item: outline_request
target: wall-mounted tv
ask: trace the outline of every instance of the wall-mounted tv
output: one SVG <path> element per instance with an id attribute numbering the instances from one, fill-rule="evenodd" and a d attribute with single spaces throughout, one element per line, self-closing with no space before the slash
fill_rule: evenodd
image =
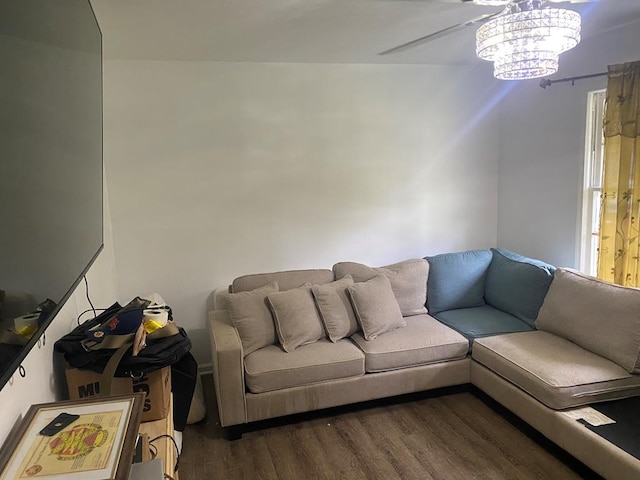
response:
<path id="1" fill-rule="evenodd" d="M 102 36 L 89 0 L 0 0 L 0 389 L 11 378 L 57 313 L 100 252 L 103 244 L 102 191 L 103 181 L 102 150 Z"/>

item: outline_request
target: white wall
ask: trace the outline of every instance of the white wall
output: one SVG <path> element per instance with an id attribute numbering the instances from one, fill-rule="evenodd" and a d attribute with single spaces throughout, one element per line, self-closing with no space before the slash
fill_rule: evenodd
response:
<path id="1" fill-rule="evenodd" d="M 174 308 L 176 321 L 189 330 L 198 362 L 208 363 L 210 350 L 205 320 L 205 302 L 212 289 L 226 286 L 235 277 L 246 273 L 303 268 L 331 268 L 334 262 L 347 260 L 379 265 L 440 252 L 493 246 L 497 238 L 497 113 L 489 107 L 488 89 L 470 79 L 478 72 L 464 67 L 294 64 L 268 64 L 106 61 L 105 69 L 105 138 L 111 148 L 106 160 L 113 217 L 114 245 L 122 299 L 156 291 Z"/>
<path id="2" fill-rule="evenodd" d="M 580 234 L 580 217 L 585 140 L 587 97 L 589 91 L 606 88 L 607 78 L 604 76 L 572 83 L 557 83 L 543 89 L 538 86 L 538 80 L 505 84 L 510 90 L 500 105 L 500 138 L 498 244 L 526 255 L 542 259 L 559 266 L 577 267 L 579 259 L 578 242 Z M 637 22 L 624 28 L 586 39 L 575 49 L 562 55 L 560 59 L 560 71 L 550 78 L 556 79 L 608 71 L 606 65 L 639 60 L 640 29 Z"/>
<path id="3" fill-rule="evenodd" d="M 26 378 L 21 378 L 17 371 L 11 381 L 0 390 L 0 403 L 2 410 L 0 417 L 0 446 L 15 428 L 23 416 L 31 405 L 59 400 L 64 393 L 60 391 L 62 384 L 59 380 L 63 373 L 53 367 L 53 346 L 56 340 L 76 327 L 76 320 L 79 314 L 90 307 L 86 299 L 84 282 L 81 282 L 47 329 L 44 345 L 40 347 L 34 347 L 22 364 L 26 371 Z M 90 297 L 94 306 L 110 305 L 118 299 L 110 215 L 107 190 L 105 185 L 104 235 L 105 247 L 87 274 Z"/>

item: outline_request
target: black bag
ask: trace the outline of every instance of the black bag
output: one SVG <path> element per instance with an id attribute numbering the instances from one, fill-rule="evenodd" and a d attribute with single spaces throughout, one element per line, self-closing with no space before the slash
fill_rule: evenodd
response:
<path id="1" fill-rule="evenodd" d="M 185 331 L 174 324 L 170 308 L 168 323 L 163 327 L 146 335 L 145 346 L 133 354 L 136 335 L 142 322 L 143 310 L 149 305 L 149 301 L 140 298 L 136 298 L 124 307 L 116 303 L 94 319 L 85 322 L 57 341 L 54 346 L 55 351 L 63 354 L 68 364 L 76 368 L 93 371 L 102 375 L 100 394 L 106 396 L 110 394 L 113 377 L 126 377 L 139 378 L 144 374 L 170 366 L 172 373 L 172 392 L 174 396 L 173 412 L 176 430 L 182 431 L 185 426 L 196 383 L 197 365 L 190 353 L 191 342 Z"/>
<path id="2" fill-rule="evenodd" d="M 174 402 L 173 409 L 173 415 L 174 429 L 181 432 L 185 429 L 196 386 L 198 369 L 198 365 L 191 354 L 187 353 L 176 364 L 172 365 L 171 376 L 171 387 Z"/>
<path id="3" fill-rule="evenodd" d="M 113 318 L 134 318 L 130 325 L 134 326 L 137 315 L 142 320 L 142 312 L 149 304 L 148 300 L 137 298 L 124 307 L 116 303 L 98 316 L 81 324 L 72 331 L 55 342 L 54 350 L 63 354 L 66 361 L 70 366 L 103 374 L 109 363 L 116 364 L 112 375 L 118 377 L 136 377 L 176 363 L 191 349 L 191 342 L 183 328 L 176 326 L 170 319 L 166 326 L 147 335 L 146 344 L 134 357 L 133 352 L 134 333 L 122 333 L 118 332 L 99 336 L 100 342 L 94 341 L 95 332 L 104 332 L 110 330 L 109 325 L 115 323 Z M 121 356 L 119 360 L 114 355 Z"/>

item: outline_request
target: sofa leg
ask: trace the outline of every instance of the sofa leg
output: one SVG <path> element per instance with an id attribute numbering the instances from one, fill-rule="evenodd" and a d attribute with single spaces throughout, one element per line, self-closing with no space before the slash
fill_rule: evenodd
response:
<path id="1" fill-rule="evenodd" d="M 226 436 L 229 441 L 241 440 L 244 430 L 243 425 L 233 425 L 225 428 L 226 432 Z"/>

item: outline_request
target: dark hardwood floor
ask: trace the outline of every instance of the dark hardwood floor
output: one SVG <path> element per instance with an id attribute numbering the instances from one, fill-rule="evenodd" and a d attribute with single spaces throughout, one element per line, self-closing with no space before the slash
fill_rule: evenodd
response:
<path id="1" fill-rule="evenodd" d="M 338 408 L 259 423 L 244 433 L 242 440 L 228 441 L 218 421 L 211 375 L 202 377 L 208 413 L 206 420 L 185 428 L 179 474 L 181 480 L 219 479 L 353 479 L 488 479 L 526 479 L 563 480 L 599 477 L 483 394 L 472 388 L 447 389 L 363 404 Z"/>

